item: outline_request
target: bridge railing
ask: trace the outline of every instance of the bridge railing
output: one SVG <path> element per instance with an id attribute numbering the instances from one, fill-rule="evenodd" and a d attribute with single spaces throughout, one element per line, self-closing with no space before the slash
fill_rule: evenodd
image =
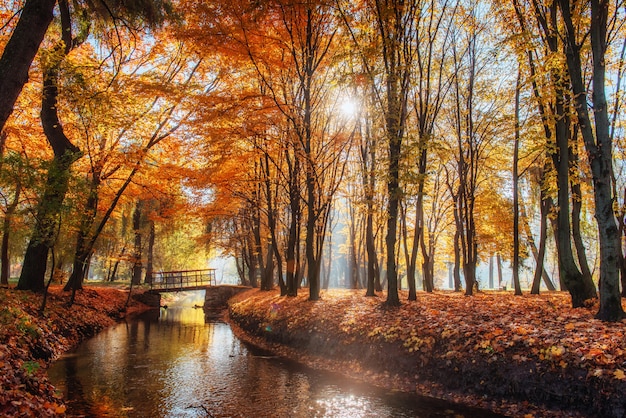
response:
<path id="1" fill-rule="evenodd" d="M 151 285 L 151 289 L 158 290 L 172 290 L 213 286 L 216 284 L 216 278 L 215 269 L 204 269 L 202 270 L 193 270 L 171 271 L 165 272 L 161 271 L 153 273 L 153 279 Z"/>

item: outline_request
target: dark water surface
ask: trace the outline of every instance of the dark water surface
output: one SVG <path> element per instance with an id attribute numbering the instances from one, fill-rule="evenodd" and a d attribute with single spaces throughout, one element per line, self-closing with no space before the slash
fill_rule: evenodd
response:
<path id="1" fill-rule="evenodd" d="M 49 369 L 49 378 L 67 399 L 69 416 L 108 417 L 363 417 L 463 417 L 484 415 L 460 410 L 442 403 L 425 400 L 411 395 L 390 393 L 327 373 L 319 372 L 257 352 L 236 338 L 227 324 L 216 322 L 206 322 L 202 309 L 184 308 L 172 308 L 153 312 L 134 320 L 108 329 L 82 344 L 78 349 L 65 355 Z"/>

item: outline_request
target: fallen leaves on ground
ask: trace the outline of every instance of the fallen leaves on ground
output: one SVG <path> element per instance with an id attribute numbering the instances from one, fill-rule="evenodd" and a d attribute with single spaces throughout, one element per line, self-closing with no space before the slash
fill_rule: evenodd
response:
<path id="1" fill-rule="evenodd" d="M 15 417 L 56 417 L 65 415 L 65 405 L 45 375 L 45 370 L 49 362 L 84 339 L 92 336 L 100 330 L 114 323 L 124 315 L 127 296 L 127 292 L 113 288 L 86 288 L 76 293 L 76 302 L 68 308 L 69 293 L 63 293 L 60 286 L 51 287 L 44 313 L 39 313 L 43 295 L 30 292 L 5 289 L 0 289 L 0 416 Z"/>
<path id="2" fill-rule="evenodd" d="M 537 413 L 541 416 L 624 416 L 626 405 L 621 399 L 626 387 L 626 321 L 606 323 L 593 318 L 598 306 L 572 309 L 567 293 L 556 292 L 518 297 L 502 292 L 483 292 L 472 297 L 450 292 L 421 293 L 415 302 L 404 301 L 400 308 L 385 308 L 383 295 L 366 299 L 364 291 L 332 290 L 323 292 L 320 301 L 310 302 L 306 290 L 294 298 L 282 297 L 275 291 L 267 292 L 253 291 L 235 299 L 230 306 L 231 318 L 244 330 L 271 343 L 281 343 L 272 349 L 285 350 L 287 346 L 298 351 L 284 353 L 293 357 L 306 352 L 310 364 L 331 369 L 339 367 L 328 358 L 346 362 L 342 367 L 347 374 L 400 390 L 417 390 L 422 393 L 493 409 L 515 416 Z"/>

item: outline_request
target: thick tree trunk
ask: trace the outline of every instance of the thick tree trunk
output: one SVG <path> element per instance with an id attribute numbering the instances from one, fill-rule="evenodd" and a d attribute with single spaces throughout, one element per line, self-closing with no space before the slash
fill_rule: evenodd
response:
<path id="1" fill-rule="evenodd" d="M 6 122 L 13 110 L 14 105 L 24 85 L 27 81 L 29 69 L 49 26 L 52 21 L 56 0 L 26 0 L 17 25 L 3 51 L 0 61 L 0 132 L 4 127 Z"/>
<path id="2" fill-rule="evenodd" d="M 621 242 L 613 211 L 613 198 L 611 184 L 613 171 L 612 166 L 613 159 L 609 131 L 609 124 L 605 91 L 605 63 L 607 20 L 609 5 L 608 0 L 591 0 L 591 16 L 590 27 L 593 62 L 592 75 L 594 124 L 591 120 L 587 100 L 587 92 L 582 73 L 583 68 L 581 58 L 580 46 L 577 41 L 569 0 L 558 0 L 566 30 L 566 57 L 573 93 L 576 103 L 576 110 L 591 169 L 594 187 L 595 213 L 599 232 L 600 254 L 600 306 L 597 318 L 607 321 L 619 321 L 625 316 L 621 303 L 619 288 L 619 262 L 621 250 Z M 595 125 L 595 136 L 593 129 Z"/>
<path id="3" fill-rule="evenodd" d="M 40 112 L 42 126 L 47 139 L 54 152 L 54 158 L 48 172 L 47 182 L 43 196 L 38 206 L 35 226 L 24 257 L 22 272 L 17 287 L 22 290 L 43 291 L 49 249 L 53 246 L 60 220 L 59 216 L 68 186 L 71 165 L 80 157 L 80 150 L 70 142 L 64 132 L 57 113 L 58 89 L 57 82 L 61 62 L 70 50 L 71 38 L 67 41 L 64 30 L 64 42 L 58 45 L 59 55 L 44 71 L 41 113 Z M 64 17 L 69 18 L 65 13 L 69 13 L 65 8 Z"/>
<path id="4" fill-rule="evenodd" d="M 45 272 L 47 267 L 48 250 L 53 246 L 60 223 L 59 216 L 68 186 L 71 166 L 80 156 L 80 150 L 72 144 L 65 134 L 58 116 L 57 108 L 59 91 L 57 85 L 61 63 L 71 50 L 72 46 L 72 40 L 70 16 L 67 1 L 59 2 L 62 28 L 61 33 L 62 41 L 55 48 L 56 55 L 44 70 L 43 80 L 42 103 L 40 115 L 42 126 L 47 139 L 54 152 L 54 158 L 48 172 L 47 182 L 43 197 L 38 206 L 36 224 L 24 257 L 22 272 L 18 284 L 19 289 L 38 291 L 44 291 Z"/>
<path id="5" fill-rule="evenodd" d="M 574 258 L 571 243 L 569 188 L 570 153 L 569 136 L 570 131 L 569 118 L 562 116 L 556 122 L 556 152 L 554 159 L 557 168 L 558 212 L 557 218 L 558 226 L 558 241 L 559 273 L 571 296 L 573 307 L 583 307 L 586 300 L 596 298 L 595 288 L 589 277 L 584 277 L 577 265 Z M 565 115 L 566 104 L 564 91 L 557 94 L 556 115 Z"/>

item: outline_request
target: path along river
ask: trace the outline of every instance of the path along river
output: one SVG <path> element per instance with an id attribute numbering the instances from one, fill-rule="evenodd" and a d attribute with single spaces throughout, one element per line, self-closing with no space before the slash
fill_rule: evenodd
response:
<path id="1" fill-rule="evenodd" d="M 202 309 L 179 306 L 153 311 L 129 322 L 119 324 L 104 331 L 64 356 L 49 369 L 49 378 L 67 399 L 69 416 L 100 417 L 331 417 L 465 417 L 475 415 L 442 403 L 423 399 L 412 395 L 393 393 L 345 379 L 333 374 L 318 372 L 293 363 L 270 356 L 244 344 L 235 337 L 227 323 L 206 321 Z"/>

